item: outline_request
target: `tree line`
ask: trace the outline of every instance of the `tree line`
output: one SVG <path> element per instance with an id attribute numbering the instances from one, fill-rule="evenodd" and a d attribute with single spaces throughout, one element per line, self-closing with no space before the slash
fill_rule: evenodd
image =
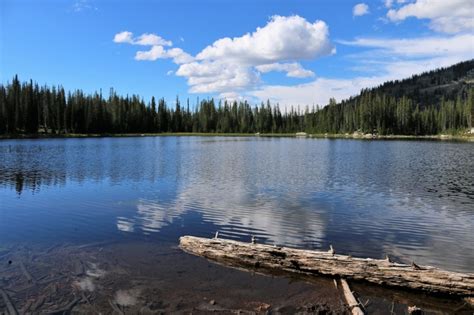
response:
<path id="1" fill-rule="evenodd" d="M 472 127 L 474 115 L 474 90 L 471 86 L 466 92 L 459 95 L 454 99 L 442 99 L 438 105 L 430 106 L 423 106 L 404 96 L 400 98 L 385 95 L 373 90 L 365 90 L 355 99 L 350 99 L 337 104 L 332 99 L 330 105 L 325 107 L 313 114 L 305 115 L 310 121 L 305 125 L 310 132 L 317 133 L 351 133 L 357 131 L 365 133 L 375 133 L 383 135 L 393 134 L 398 135 L 433 135 L 443 133 L 453 133 L 464 132 Z"/>
<path id="2" fill-rule="evenodd" d="M 257 106 L 252 106 L 246 101 L 232 102 L 207 99 L 199 101 L 191 107 L 188 99 L 183 105 L 178 97 L 172 106 L 168 105 L 163 98 L 157 101 L 154 97 L 147 103 L 139 95 L 119 96 L 112 88 L 107 98 L 100 92 L 87 94 L 80 90 L 67 92 L 60 86 L 40 86 L 32 81 L 21 83 L 16 75 L 10 83 L 0 85 L 0 134 L 107 134 L 130 133 L 193 132 L 218 133 L 292 133 L 302 131 L 310 133 L 352 133 L 357 131 L 367 133 L 411 135 L 427 135 L 462 131 L 472 127 L 474 92 L 472 86 L 464 87 L 433 104 L 421 104 L 405 96 L 399 97 L 387 94 L 380 89 L 363 90 L 359 96 L 338 103 L 333 99 L 323 108 L 317 107 L 298 109 L 281 110 L 279 104 L 272 104 L 268 101 Z"/>

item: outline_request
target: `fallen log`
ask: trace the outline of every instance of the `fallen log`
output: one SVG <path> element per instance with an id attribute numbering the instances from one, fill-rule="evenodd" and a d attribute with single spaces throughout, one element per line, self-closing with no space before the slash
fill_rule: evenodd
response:
<path id="1" fill-rule="evenodd" d="M 22 261 L 20 261 L 20 267 L 22 271 L 22 272 L 27 279 L 29 283 L 37 284 L 35 279 L 31 274 L 26 268 Z"/>
<path id="2" fill-rule="evenodd" d="M 182 236 L 180 240 L 180 248 L 188 253 L 207 258 L 224 264 L 228 264 L 239 267 L 274 270 L 307 275 L 318 275 L 338 276 L 348 279 L 358 280 L 395 287 L 399 287 L 436 293 L 463 296 L 474 296 L 474 273 L 460 273 L 445 271 L 434 267 L 402 264 L 393 262 L 388 259 L 382 260 L 367 258 L 357 258 L 346 255 L 335 254 L 333 250 L 328 252 L 297 249 L 267 245 L 240 242 L 215 238 L 211 239 L 189 236 Z"/>
<path id="3" fill-rule="evenodd" d="M 11 300 L 9 296 L 5 291 L 4 289 L 0 288 L 0 294 L 2 297 L 7 308 L 7 313 L 5 314 L 12 315 L 18 315 L 18 312 L 15 306 Z"/>
<path id="4" fill-rule="evenodd" d="M 59 309 L 47 312 L 46 314 L 51 315 L 57 315 L 66 314 L 70 314 L 72 310 L 81 300 L 81 298 L 75 298 L 75 299 L 63 307 Z"/>
<path id="5" fill-rule="evenodd" d="M 360 306 L 358 302 L 352 293 L 348 284 L 346 280 L 345 279 L 341 279 L 342 289 L 343 289 L 344 297 L 353 315 L 364 315 L 364 313 Z"/>

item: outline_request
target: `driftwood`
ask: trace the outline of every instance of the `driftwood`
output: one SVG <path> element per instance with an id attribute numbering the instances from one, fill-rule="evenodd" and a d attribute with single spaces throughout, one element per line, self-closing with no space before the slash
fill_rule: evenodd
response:
<path id="1" fill-rule="evenodd" d="M 29 283 L 37 284 L 35 279 L 31 274 L 26 268 L 24 264 L 20 260 L 20 267 L 24 275 L 27 279 Z"/>
<path id="2" fill-rule="evenodd" d="M 81 301 L 81 298 L 76 298 L 63 307 L 59 309 L 52 311 L 46 313 L 49 315 L 54 315 L 69 314 L 74 307 Z"/>
<path id="3" fill-rule="evenodd" d="M 6 293 L 4 289 L 0 288 L 0 294 L 2 297 L 7 307 L 7 314 L 12 315 L 18 315 L 18 312 L 16 308 L 10 298 L 8 294 Z"/>
<path id="4" fill-rule="evenodd" d="M 346 280 L 345 279 L 341 279 L 341 283 L 345 299 L 353 315 L 364 315 L 364 313 L 360 306 L 358 302 L 352 293 L 348 284 Z"/>
<path id="5" fill-rule="evenodd" d="M 307 275 L 321 274 L 331 276 L 339 276 L 347 279 L 360 280 L 378 284 L 444 294 L 463 296 L 474 296 L 474 274 L 449 272 L 434 267 L 426 266 L 410 265 L 392 262 L 388 259 L 382 260 L 367 258 L 355 258 L 350 256 L 335 254 L 334 251 L 327 252 L 297 249 L 267 245 L 247 243 L 229 240 L 200 238 L 191 236 L 182 236 L 180 240 L 180 248 L 189 253 L 207 258 L 225 264 L 241 267 L 261 268 Z"/>
<path id="6" fill-rule="evenodd" d="M 109 303 L 110 305 L 114 311 L 115 312 L 116 312 L 120 315 L 124 315 L 124 313 L 116 303 L 110 300 L 109 299 Z"/>

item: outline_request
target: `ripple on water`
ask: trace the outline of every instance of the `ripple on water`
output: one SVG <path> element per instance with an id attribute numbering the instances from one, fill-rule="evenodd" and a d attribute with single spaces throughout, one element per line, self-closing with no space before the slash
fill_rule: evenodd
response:
<path id="1" fill-rule="evenodd" d="M 372 141 L 293 139 L 167 137 L 141 138 L 10 140 L 0 142 L 0 239 L 7 241 L 47 241 L 59 237 L 66 240 L 140 238 L 176 241 L 179 235 L 188 234 L 212 237 L 218 229 L 222 237 L 248 241 L 253 234 L 261 242 L 305 248 L 327 249 L 330 243 L 340 252 L 358 256 L 383 257 L 387 254 L 399 260 L 427 263 L 449 269 L 474 272 L 474 246 L 471 239 L 474 228 L 474 143 L 406 141 Z"/>

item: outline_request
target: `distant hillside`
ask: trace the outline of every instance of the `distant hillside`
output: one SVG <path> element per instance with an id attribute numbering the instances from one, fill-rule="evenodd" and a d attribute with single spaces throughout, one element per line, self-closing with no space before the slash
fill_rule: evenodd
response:
<path id="1" fill-rule="evenodd" d="M 443 97 L 446 100 L 455 100 L 458 95 L 466 95 L 470 87 L 474 86 L 474 59 L 468 61 L 462 62 L 446 68 L 441 68 L 413 76 L 407 79 L 391 81 L 387 82 L 380 86 L 369 90 L 369 91 L 397 98 L 406 97 L 412 100 L 414 105 L 419 105 L 421 109 L 427 106 L 439 105 Z"/>
<path id="2" fill-rule="evenodd" d="M 307 128 L 309 132 L 326 133 L 348 133 L 357 132 L 386 134 L 417 135 L 465 132 L 473 126 L 474 110 L 473 102 L 474 88 L 474 59 L 445 68 L 442 68 L 414 76 L 408 79 L 387 82 L 377 87 L 362 90 L 360 94 L 338 103 L 333 100 L 329 105 L 314 113 L 311 124 L 312 128 Z"/>

